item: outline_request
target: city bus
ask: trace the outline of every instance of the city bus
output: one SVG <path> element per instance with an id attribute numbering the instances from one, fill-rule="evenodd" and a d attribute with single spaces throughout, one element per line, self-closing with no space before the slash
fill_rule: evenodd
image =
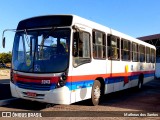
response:
<path id="1" fill-rule="evenodd" d="M 155 71 L 155 62 L 156 48 L 152 45 L 112 29 L 86 19 L 75 15 L 49 15 L 47 16 L 39 16 L 30 18 L 20 21 L 16 29 L 12 29 L 15 33 L 14 42 L 13 41 L 12 59 L 11 76 L 10 85 L 11 93 L 13 97 L 48 103 L 59 104 L 66 104 L 68 105 L 80 101 L 88 99 L 92 105 L 98 105 L 100 102 L 102 97 L 106 94 L 122 90 L 133 87 L 142 88 L 142 85 L 154 79 Z M 3 37 L 3 43 L 5 46 L 5 37 Z"/>

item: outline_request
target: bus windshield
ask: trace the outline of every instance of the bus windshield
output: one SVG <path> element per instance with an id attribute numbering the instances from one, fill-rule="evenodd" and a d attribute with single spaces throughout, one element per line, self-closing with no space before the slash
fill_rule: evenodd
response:
<path id="1" fill-rule="evenodd" d="M 16 31 L 13 48 L 12 67 L 14 70 L 24 72 L 46 73 L 64 72 L 68 68 L 69 58 L 69 53 L 70 33 L 70 29 L 68 28 L 56 28 L 54 29 L 40 29 L 24 30 L 17 32 Z"/>

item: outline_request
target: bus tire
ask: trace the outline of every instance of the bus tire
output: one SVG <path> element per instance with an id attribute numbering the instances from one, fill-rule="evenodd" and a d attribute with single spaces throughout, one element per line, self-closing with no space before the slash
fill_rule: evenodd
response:
<path id="1" fill-rule="evenodd" d="M 138 88 L 139 90 L 142 89 L 143 83 L 143 79 L 144 77 L 142 73 L 139 77 L 137 89 Z"/>
<path id="2" fill-rule="evenodd" d="M 140 81 L 139 80 L 137 88 L 140 90 L 141 88 L 142 90 L 142 82 Z"/>
<path id="3" fill-rule="evenodd" d="M 94 105 L 95 106 L 99 104 L 101 96 L 101 84 L 99 80 L 95 80 L 95 81 L 92 88 L 91 99 L 91 105 Z"/>

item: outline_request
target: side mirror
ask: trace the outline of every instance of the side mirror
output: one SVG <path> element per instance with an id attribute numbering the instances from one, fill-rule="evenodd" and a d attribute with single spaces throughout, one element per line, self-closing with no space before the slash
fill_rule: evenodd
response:
<path id="1" fill-rule="evenodd" d="M 16 29 L 5 29 L 2 34 L 2 47 L 5 48 L 5 40 L 4 33 L 7 31 L 11 31 L 16 32 Z"/>
<path id="2" fill-rule="evenodd" d="M 5 48 L 5 37 L 3 37 L 2 44 L 3 48 Z"/>

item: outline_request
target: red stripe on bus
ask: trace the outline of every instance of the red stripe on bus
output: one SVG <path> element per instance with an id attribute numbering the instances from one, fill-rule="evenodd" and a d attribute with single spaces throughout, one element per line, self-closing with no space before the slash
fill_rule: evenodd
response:
<path id="1" fill-rule="evenodd" d="M 84 75 L 68 76 L 67 81 L 68 82 L 76 82 L 81 81 L 94 80 L 99 77 L 105 78 L 120 77 L 124 77 L 138 75 L 142 73 L 145 74 L 150 74 L 156 72 L 154 71 L 138 71 L 140 72 L 136 72 L 120 73 L 115 73 L 101 74 L 85 75 Z M 15 81 L 30 82 L 37 83 L 41 83 L 42 80 L 51 80 L 51 83 L 57 83 L 59 80 L 59 76 L 47 77 L 43 77 L 35 76 L 37 77 L 33 76 L 35 77 L 30 76 L 26 76 L 22 75 L 14 74 L 14 79 Z"/>
<path id="2" fill-rule="evenodd" d="M 59 77 L 38 77 L 24 76 L 23 74 L 23 76 L 15 74 L 14 75 L 14 81 L 18 82 L 18 81 L 32 83 L 41 83 L 43 79 L 44 80 L 50 80 L 50 83 L 57 83 L 59 81 Z"/>

